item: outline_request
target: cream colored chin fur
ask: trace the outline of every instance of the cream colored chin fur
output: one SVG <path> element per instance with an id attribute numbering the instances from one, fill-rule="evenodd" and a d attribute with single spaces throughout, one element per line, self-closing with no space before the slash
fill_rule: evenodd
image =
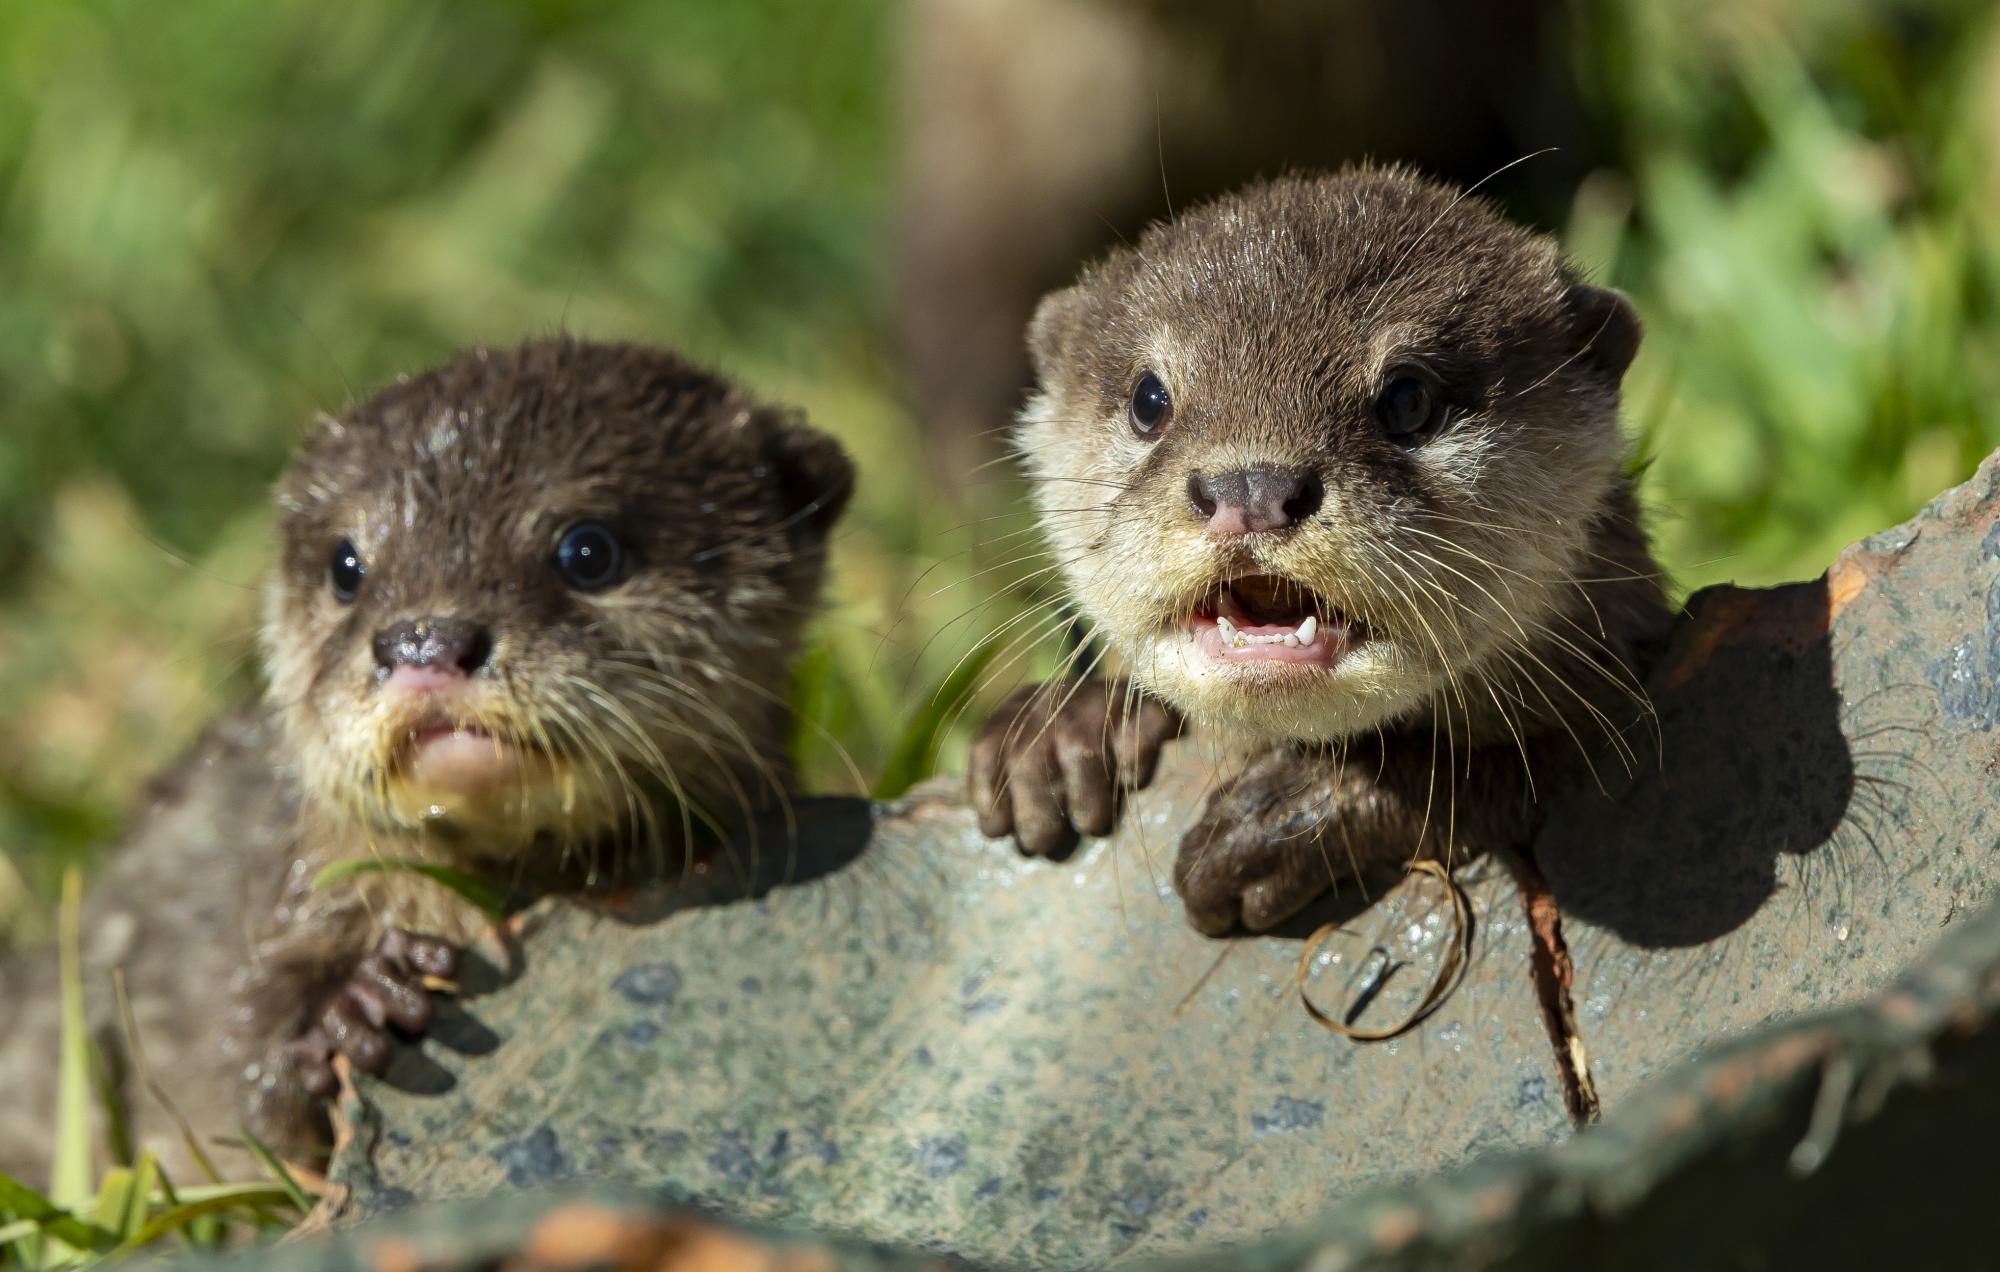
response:
<path id="1" fill-rule="evenodd" d="M 1408 713 L 1432 695 L 1432 680 L 1393 647 L 1377 641 L 1354 651 L 1330 672 L 1314 669 L 1276 679 L 1259 675 L 1242 675 L 1206 662 L 1182 633 L 1162 633 L 1147 648 L 1126 653 L 1128 668 L 1141 685 L 1203 725 L 1220 725 L 1258 740 L 1334 741 L 1360 733 Z"/>
<path id="2" fill-rule="evenodd" d="M 316 665 L 307 645 L 287 635 L 302 626 L 283 612 L 288 599 L 281 581 L 266 585 L 263 653 L 269 679 L 268 696 L 299 764 L 301 782 L 319 807 L 336 815 L 324 827 L 337 843 L 338 855 L 381 855 L 449 859 L 452 854 L 429 842 L 431 830 L 448 829 L 453 837 L 476 836 L 482 856 L 501 857 L 526 849 L 545 833 L 577 843 L 616 825 L 629 796 L 615 774 L 559 760 L 538 758 L 524 766 L 519 781 L 472 793 L 431 791 L 410 780 L 380 780 L 387 757 L 383 737 L 392 727 L 382 704 L 359 702 L 350 710 L 312 711 L 307 705 Z M 519 709 L 501 702 L 492 715 L 518 723 Z"/>

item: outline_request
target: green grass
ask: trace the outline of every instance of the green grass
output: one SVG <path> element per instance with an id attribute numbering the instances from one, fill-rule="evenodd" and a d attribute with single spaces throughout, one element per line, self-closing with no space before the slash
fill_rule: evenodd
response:
<path id="1" fill-rule="evenodd" d="M 86 0 L 0 12 L 0 721 L 0 937 L 50 930 L 61 879 L 113 836 L 138 785 L 222 703 L 247 696 L 268 483 L 311 414 L 462 343 L 556 330 L 671 341 L 807 411 L 855 451 L 864 481 L 835 547 L 832 606 L 793 678 L 804 774 L 813 787 L 889 793 L 965 755 L 965 703 L 1050 660 L 1051 649 L 978 643 L 1032 604 L 1009 580 L 1026 521 L 1005 478 L 935 490 L 886 354 L 884 277 L 894 179 L 889 0 L 447 4 Z M 1607 157 L 1557 228 L 1586 267 L 1634 296 L 1649 333 L 1628 385 L 1628 420 L 1648 460 L 1644 488 L 1664 558 L 1682 586 L 1813 574 L 1847 541 L 1903 518 L 2000 442 L 2000 46 L 1989 4 L 1963 0 L 1575 3 L 1570 61 Z M 283 1181 L 176 1188 L 145 1160 L 92 1161 L 77 1122 L 89 1076 L 86 1048 L 66 1047 L 62 1169 L 48 1194 L 0 1181 L 0 1248 L 35 1264 L 173 1229 L 191 1241 L 291 1213 Z"/>
<path id="2" fill-rule="evenodd" d="M 1007 648 L 980 679 L 961 673 L 975 644 L 1032 603 L 1005 582 L 1025 572 L 1016 488 L 1004 475 L 937 490 L 886 355 L 884 275 L 893 183 L 890 4 L 497 3 L 473 6 L 367 0 L 334 12 L 302 0 L 247 6 L 92 1 L 0 11 L 0 381 L 8 390 L 0 453 L 0 859 L 0 923 L 45 923 L 60 875 L 114 835 L 131 793 L 220 703 L 248 696 L 268 483 L 311 414 L 461 343 L 557 329 L 674 341 L 809 413 L 854 449 L 864 481 L 836 543 L 832 607 L 794 679 L 804 773 L 817 788 L 888 792 L 963 758 L 969 700 L 1051 659 L 1044 646 Z M 1629 380 L 1628 419 L 1649 460 L 1644 490 L 1665 560 L 1681 585 L 1773 581 L 1814 572 L 1845 542 L 1903 517 L 2000 443 L 2000 41 L 1987 7 L 1959 0 L 1730 6 L 1578 0 L 1571 63 L 1610 161 L 1580 188 L 1561 233 L 1586 267 L 1635 296 L 1649 335 Z"/>
<path id="3" fill-rule="evenodd" d="M 884 279 L 893 185 L 890 4 L 436 3 L 235 5 L 87 2 L 0 9 L 0 380 L 8 389 L 0 456 L 0 856 L 0 923 L 41 920 L 62 872 L 111 837 L 136 786 L 223 702 L 247 696 L 269 481 L 312 413 L 460 343 L 556 329 L 674 341 L 807 411 L 854 448 L 865 479 L 836 545 L 832 607 L 795 679 L 805 775 L 820 788 L 890 791 L 964 755 L 965 719 L 936 698 L 981 636 L 1024 611 L 999 536 L 1024 527 L 1006 477 L 939 491 L 916 462 L 922 444 L 886 358 Z M 1630 378 L 1628 415 L 1650 461 L 1644 488 L 1666 561 L 1681 584 L 1772 581 L 1816 571 L 1845 542 L 1904 516 L 2000 442 L 2000 105 L 1993 17 L 1962 0 L 1731 6 L 1578 2 L 1572 64 L 1611 160 L 1580 188 L 1562 233 L 1578 259 L 1637 299 L 1649 336 Z M 995 659 L 985 685 L 1023 670 L 1015 650 Z"/>
<path id="4" fill-rule="evenodd" d="M 250 659 L 270 481 L 313 413 L 461 344 L 556 330 L 671 341 L 807 411 L 846 440 L 866 473 L 859 504 L 842 529 L 831 594 L 846 599 L 823 624 L 811 660 L 815 729 L 800 738 L 814 784 L 864 790 L 906 739 L 905 704 L 926 696 L 981 633 L 947 621 L 981 599 L 961 600 L 975 514 L 933 492 L 910 460 L 920 442 L 884 363 L 878 287 L 888 193 L 886 4 L 489 4 L 364 2 L 341 10 L 286 0 L 263 6 L 0 6 L 0 357 L 8 405 L 0 435 L 0 847 L 22 879 L 0 873 L 0 907 L 52 895 L 62 871 L 114 835 L 131 793 L 219 704 L 255 692 Z"/>
<path id="5" fill-rule="evenodd" d="M 60 929 L 63 1005 L 60 1055 L 50 1058 L 59 1070 L 59 1092 L 52 1134 L 54 1163 L 46 1192 L 0 1172 L 0 1267 L 63 1268 L 90 1265 L 132 1253 L 171 1237 L 197 1248 L 218 1248 L 245 1229 L 279 1233 L 298 1221 L 312 1202 L 278 1161 L 257 1145 L 269 1176 L 266 1181 L 219 1182 L 177 1189 L 151 1152 L 132 1153 L 122 1129 L 131 1119 L 106 1087 L 93 1081 L 94 1054 L 85 1019 L 80 967 L 82 875 L 73 868 L 65 874 Z M 98 1172 L 92 1155 L 92 1090 L 118 1149 L 115 1163 Z"/>
<path id="6" fill-rule="evenodd" d="M 1634 295 L 1648 323 L 1648 342 L 1628 385 L 1628 418 L 1642 428 L 1653 463 L 1646 482 L 1664 556 L 1682 583 L 1771 582 L 1816 572 L 1847 542 L 1901 519 L 2000 444 L 2000 164 L 2000 52 L 1990 5 L 1805 3 L 1787 6 L 1593 5 L 1578 56 L 1630 162 L 1584 186 L 1567 235 L 1578 256 Z"/>

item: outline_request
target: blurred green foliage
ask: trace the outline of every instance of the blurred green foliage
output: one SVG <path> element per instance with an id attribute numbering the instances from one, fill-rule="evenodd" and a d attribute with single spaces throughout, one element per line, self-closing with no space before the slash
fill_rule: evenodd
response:
<path id="1" fill-rule="evenodd" d="M 806 772 L 815 785 L 863 788 L 963 757 L 963 723 L 935 703 L 976 639 L 1025 604 L 967 563 L 976 538 L 1001 562 L 1027 551 L 1003 481 L 931 491 L 885 352 L 883 278 L 892 190 L 894 11 L 888 0 L 354 2 L 88 1 L 0 6 L 0 715 L 0 850 L 47 896 L 63 865 L 105 839 L 141 779 L 230 697 L 247 695 L 265 487 L 312 413 L 457 345 L 555 330 L 671 341 L 807 411 L 855 449 L 865 480 L 837 550 L 833 612 L 799 676 Z M 1843 542 L 1901 518 L 2000 441 L 2000 49 L 1989 4 L 1944 0 L 1574 3 L 1570 55 L 1609 161 L 1579 189 L 1565 235 L 1581 262 L 1635 296 L 1650 333 L 1629 385 L 1628 417 L 1650 461 L 1646 487 L 1667 560 L 1681 582 L 1768 581 L 1816 571 Z M 0 911 L 14 885 L 0 859 Z"/>
<path id="2" fill-rule="evenodd" d="M 1962 479 L 2000 439 L 2000 55 L 1993 5 L 1983 0 L 1906 3 L 1760 0 L 1731 5 L 1596 2 L 1579 7 L 1576 63 L 1621 164 L 1580 189 L 1567 235 L 1572 252 L 1633 294 L 1648 322 L 1648 344 L 1628 384 L 1627 413 L 1654 461 L 1647 488 L 1665 559 L 1683 585 L 1725 580 L 1765 583 L 1817 572 L 1846 543 L 1901 519 L 1939 490 Z"/>

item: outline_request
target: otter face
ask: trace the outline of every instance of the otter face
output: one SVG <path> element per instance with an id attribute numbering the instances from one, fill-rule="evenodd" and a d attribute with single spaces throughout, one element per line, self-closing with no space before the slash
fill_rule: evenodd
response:
<path id="1" fill-rule="evenodd" d="M 665 352 L 554 339 L 507 352 L 474 351 L 383 390 L 339 420 L 324 419 L 279 487 L 283 551 L 267 590 L 263 645 L 272 701 L 299 754 L 308 791 L 371 826 L 467 835 L 482 856 L 518 849 L 542 834 L 573 841 L 651 815 L 663 795 L 717 813 L 773 794 L 778 681 L 818 596 L 826 534 L 848 497 L 852 470 L 836 443 Z"/>
<path id="2" fill-rule="evenodd" d="M 1618 384 L 1639 340 L 1638 321 L 1621 296 L 1578 283 L 1553 246 L 1447 189 L 1396 171 L 1355 171 L 1257 186 L 1157 227 L 1042 303 L 1029 334 L 1040 383 L 1017 433 L 1044 521 L 1075 601 L 1149 689 L 1194 716 L 1282 739 L 1333 740 L 1434 707 L 1464 715 L 1467 695 L 1492 693 L 1480 677 L 1529 671 L 1530 643 L 1583 638 L 1562 614 L 1589 568 L 1589 535 L 1620 475 Z"/>

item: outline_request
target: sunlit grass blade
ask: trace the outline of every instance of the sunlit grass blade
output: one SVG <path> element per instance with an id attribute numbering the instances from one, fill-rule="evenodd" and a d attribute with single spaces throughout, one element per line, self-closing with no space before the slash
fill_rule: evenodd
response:
<path id="1" fill-rule="evenodd" d="M 9 1246 L 21 1243 L 37 1234 L 40 1230 L 38 1225 L 32 1221 L 22 1220 L 0 1224 L 0 1254 L 6 1254 Z"/>
<path id="2" fill-rule="evenodd" d="M 133 1215 L 130 1229 L 122 1235 L 128 1249 L 132 1247 L 152 1214 L 153 1192 L 157 1191 L 159 1204 L 169 1208 L 179 1207 L 185 1199 L 176 1189 L 167 1170 L 149 1153 L 142 1158 L 139 1169 L 150 1167 L 156 1179 L 156 1189 L 147 1189 L 144 1208 Z M 217 1248 L 225 1235 L 221 1220 L 215 1216 L 204 1216 L 182 1226 L 181 1237 L 193 1249 Z M 274 1221 L 268 1212 L 260 1212 L 258 1222 Z"/>
<path id="3" fill-rule="evenodd" d="M 92 1222 L 98 1227 L 114 1234 L 122 1230 L 128 1210 L 133 1200 L 134 1188 L 134 1174 L 130 1168 L 121 1166 L 108 1169 L 100 1180 L 92 1213 Z"/>
<path id="4" fill-rule="evenodd" d="M 90 1045 L 85 1011 L 81 961 L 82 879 L 80 871 L 73 866 L 65 872 L 59 922 L 59 948 L 61 1008 L 61 1035 L 55 1129 L 49 1200 L 55 1208 L 75 1215 L 91 1202 Z M 44 1251 L 44 1261 L 61 1257 L 60 1249 Z M 69 1239 L 51 1231 L 59 1242 Z"/>
<path id="5" fill-rule="evenodd" d="M 11 1231 L 21 1223 L 31 1224 L 37 1236 L 46 1236 L 62 1243 L 73 1251 L 103 1251 L 117 1244 L 115 1237 L 69 1211 L 54 1204 L 52 1200 L 3 1172 L 0 1172 L 0 1209 L 17 1216 L 16 1222 L 8 1225 Z M 57 1253 L 52 1250 L 43 1250 L 43 1263 L 50 1261 Z"/>
<path id="6" fill-rule="evenodd" d="M 313 888 L 319 889 L 365 874 L 388 871 L 402 871 L 421 875 L 453 892 L 496 922 L 506 917 L 507 909 L 503 894 L 483 879 L 467 871 L 420 861 L 397 859 L 358 858 L 334 863 L 322 869 L 314 879 Z"/>
<path id="7" fill-rule="evenodd" d="M 310 1211 L 314 1204 L 312 1199 L 298 1183 L 289 1169 L 274 1152 L 246 1127 L 240 1127 L 240 1132 L 245 1142 L 279 1186 L 284 1189 L 290 1202 L 302 1214 Z"/>
<path id="8" fill-rule="evenodd" d="M 40 1225 L 28 1220 L 16 1220 L 4 1206 L 0 1206 L 0 1267 L 39 1265 L 42 1243 Z"/>
<path id="9" fill-rule="evenodd" d="M 132 1186 L 130 1201 L 122 1220 L 115 1229 L 123 1244 L 130 1245 L 147 1222 L 153 1193 L 157 1188 L 170 1206 L 176 1204 L 171 1187 L 153 1154 L 147 1151 L 141 1153 L 131 1170 Z"/>
<path id="10" fill-rule="evenodd" d="M 233 1211 L 255 1213 L 264 1207 L 287 1204 L 291 1197 L 284 1186 L 274 1183 L 252 1183 L 226 1186 L 214 1189 L 190 1190 L 182 1202 L 153 1216 L 126 1244 L 132 1247 L 142 1247 L 203 1217 L 225 1215 Z"/>

